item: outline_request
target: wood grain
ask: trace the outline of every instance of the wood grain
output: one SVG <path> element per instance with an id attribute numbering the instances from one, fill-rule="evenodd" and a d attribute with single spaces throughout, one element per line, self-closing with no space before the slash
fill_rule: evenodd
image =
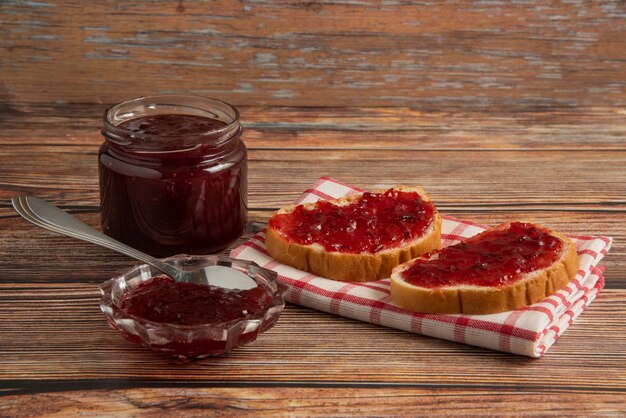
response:
<path id="1" fill-rule="evenodd" d="M 428 111 L 404 107 L 298 107 L 240 106 L 241 119 L 245 129 L 243 137 L 249 149 L 400 149 L 423 150 L 521 150 L 530 151 L 553 150 L 626 150 L 626 111 L 619 108 L 594 108 L 550 109 L 504 113 L 481 112 L 477 109 Z M 102 114 L 108 106 L 95 104 L 50 104 L 11 102 L 12 108 L 0 113 L 0 140 L 2 144 L 23 146 L 34 145 L 87 145 L 96 148 L 101 142 Z"/>
<path id="2" fill-rule="evenodd" d="M 323 153 L 312 150 L 253 150 L 249 152 L 251 207 L 275 208 L 291 201 L 318 178 L 327 175 L 361 187 L 382 188 L 400 184 L 420 184 L 426 188 L 437 204 L 471 207 L 524 207 L 547 208 L 558 205 L 571 209 L 605 205 L 605 211 L 623 211 L 626 203 L 623 163 L 626 158 L 626 151 L 588 151 L 577 153 L 550 151 L 535 153 L 503 151 L 499 152 L 476 150 L 461 152 L 452 151 L 390 150 L 383 153 L 376 150 L 328 150 Z M 0 197 L 4 203 L 17 192 L 29 191 L 47 197 L 61 198 L 68 205 L 97 206 L 98 199 L 97 172 L 97 147 L 65 146 L 4 147 L 0 145 L 0 158 L 4 159 L 0 181 L 3 187 Z"/>
<path id="3" fill-rule="evenodd" d="M 84 380 L 81 389 L 98 389 L 98 381 L 121 384 L 125 387 L 142 387 L 144 380 L 171 384 L 191 382 L 215 386 L 225 383 L 243 385 L 258 382 L 264 385 L 314 387 L 329 384 L 341 387 L 377 385 L 388 387 L 395 385 L 471 387 L 546 390 L 562 387 L 577 391 L 626 391 L 626 359 L 623 349 L 623 336 L 626 332 L 624 290 L 605 290 L 557 343 L 543 359 L 536 360 L 416 335 L 319 312 L 293 305 L 287 307 L 276 326 L 253 343 L 222 356 L 181 365 L 164 356 L 130 344 L 108 326 L 98 306 L 99 294 L 94 284 L 23 284 L 0 284 L 0 334 L 2 341 L 0 355 L 0 387 L 45 390 L 45 381 L 58 381 L 62 388 L 65 381 Z"/>
<path id="4" fill-rule="evenodd" d="M 6 396 L 4 404 L 0 405 L 0 412 L 17 418 L 38 416 L 63 417 L 75 414 L 79 411 L 84 415 L 146 416 L 151 417 L 177 414 L 202 417 L 212 414 L 227 417 L 273 417 L 277 415 L 302 416 L 366 417 L 385 416 L 405 416 L 409 410 L 416 414 L 482 416 L 487 412 L 487 404 L 494 401 L 500 407 L 498 416 L 517 416 L 529 414 L 537 416 L 617 416 L 626 412 L 622 394 L 609 392 L 589 393 L 570 390 L 548 391 L 539 391 L 523 388 L 513 390 L 504 388 L 447 388 L 382 388 L 271 388 L 255 387 L 251 388 L 183 388 L 118 390 L 102 391 L 79 391 L 21 396 Z M 574 397 L 579 401 L 575 404 L 562 401 Z M 526 408 L 520 410 L 520 404 L 526 404 Z M 528 405 L 529 398 L 533 400 L 532 405 Z"/>
<path id="5" fill-rule="evenodd" d="M 462 108 L 487 109 L 491 112 L 507 109 L 562 108 L 588 106 L 621 106 L 626 104 L 625 91 L 626 10 L 623 2 L 609 1 L 564 3 L 555 1 L 533 1 L 520 3 L 471 1 L 450 3 L 408 1 L 384 3 L 370 0 L 296 1 L 144 1 L 125 4 L 112 0 L 87 4 L 78 0 L 53 0 L 37 2 L 4 1 L 0 14 L 2 69 L 1 96 L 4 102 L 45 102 L 112 103 L 149 93 L 189 92 L 220 97 L 236 104 L 323 106 L 417 106 L 424 109 Z"/>

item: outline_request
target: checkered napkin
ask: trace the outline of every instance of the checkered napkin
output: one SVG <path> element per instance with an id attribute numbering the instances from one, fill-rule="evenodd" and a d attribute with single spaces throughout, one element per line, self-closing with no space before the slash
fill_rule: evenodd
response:
<path id="1" fill-rule="evenodd" d="M 395 306 L 391 300 L 389 279 L 360 283 L 349 283 L 330 280 L 280 264 L 269 256 L 264 245 L 264 232 L 260 232 L 231 252 L 231 257 L 253 261 L 278 273 L 279 280 L 287 286 L 286 300 L 292 303 L 351 318 L 420 334 L 532 357 L 541 357 L 592 301 L 604 286 L 603 268 L 596 266 L 610 248 L 611 238 L 599 236 L 570 236 L 576 244 L 580 260 L 580 269 L 575 279 L 564 289 L 536 304 L 513 311 L 488 315 L 452 315 L 413 313 Z M 321 199 L 335 199 L 362 191 L 332 179 L 324 177 L 298 199 L 297 203 L 314 202 Z M 442 245 L 448 246 L 483 231 L 484 227 L 470 222 L 443 216 Z"/>

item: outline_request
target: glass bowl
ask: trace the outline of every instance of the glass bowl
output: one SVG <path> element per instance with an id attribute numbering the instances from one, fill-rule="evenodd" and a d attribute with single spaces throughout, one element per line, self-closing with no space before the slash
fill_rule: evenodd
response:
<path id="1" fill-rule="evenodd" d="M 179 255 L 162 260 L 184 270 L 188 270 L 217 265 L 233 268 L 248 275 L 263 289 L 267 291 L 271 298 L 267 305 L 259 312 L 226 322 L 220 321 L 191 325 L 155 322 L 130 314 L 120 308 L 123 296 L 141 283 L 163 273 L 145 264 L 138 265 L 104 283 L 99 287 L 102 295 L 100 306 L 110 325 L 121 333 L 126 340 L 179 358 L 188 360 L 223 354 L 234 348 L 253 342 L 259 334 L 271 328 L 277 321 L 284 307 L 283 291 L 287 288 L 276 281 L 276 273 L 260 267 L 252 262 L 211 255 L 203 256 Z"/>

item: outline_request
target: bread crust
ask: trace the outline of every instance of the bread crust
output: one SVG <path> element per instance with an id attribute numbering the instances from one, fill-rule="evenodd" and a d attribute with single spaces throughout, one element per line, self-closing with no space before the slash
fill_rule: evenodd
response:
<path id="1" fill-rule="evenodd" d="M 563 250 L 560 258 L 547 268 L 529 273 L 524 278 L 507 286 L 494 287 L 474 286 L 453 286 L 434 289 L 416 286 L 405 282 L 401 277 L 401 273 L 412 263 L 406 263 L 395 268 L 391 276 L 391 297 L 395 304 L 403 308 L 414 312 L 450 314 L 490 314 L 513 310 L 539 302 L 564 287 L 575 278 L 579 268 L 579 259 L 575 244 L 568 238 L 558 233 L 553 232 L 546 228 L 540 227 L 560 239 L 564 242 Z M 507 223 L 499 226 L 495 229 L 509 227 Z"/>
<path id="2" fill-rule="evenodd" d="M 269 254 L 278 261 L 296 268 L 330 279 L 349 282 L 362 282 L 381 279 L 389 277 L 394 267 L 409 260 L 439 248 L 441 244 L 441 229 L 442 219 L 436 209 L 432 222 L 426 233 L 420 237 L 400 247 L 385 250 L 375 253 L 363 253 L 357 254 L 326 251 L 320 244 L 303 245 L 291 242 L 280 232 L 269 226 L 266 233 L 265 242 Z M 406 192 L 418 192 L 424 201 L 430 201 L 429 197 L 422 188 L 414 187 L 394 187 L 394 189 Z M 349 204 L 361 195 L 355 195 L 329 201 L 339 205 Z M 290 205 L 277 210 L 276 214 L 291 213 L 298 205 Z M 314 208 L 314 203 L 302 205 L 307 208 Z"/>

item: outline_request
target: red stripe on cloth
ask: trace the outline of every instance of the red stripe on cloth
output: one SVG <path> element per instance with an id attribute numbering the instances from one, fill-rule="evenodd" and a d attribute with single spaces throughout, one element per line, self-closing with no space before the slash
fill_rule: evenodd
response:
<path id="1" fill-rule="evenodd" d="M 471 225 L 464 223 L 458 223 L 452 230 L 448 235 L 454 236 L 455 235 L 459 236 L 464 237 L 463 232 Z"/>
<path id="2" fill-rule="evenodd" d="M 454 340 L 458 342 L 464 343 L 466 342 L 466 338 L 465 334 L 470 320 L 467 316 L 461 315 L 456 318 L 454 332 Z"/>
<path id="3" fill-rule="evenodd" d="M 312 186 L 311 188 L 314 189 L 318 189 L 324 184 L 328 182 L 329 182 L 330 179 L 323 177 L 321 177 L 316 180 L 316 181 Z M 331 180 L 330 182 L 333 183 L 335 182 Z M 301 194 L 302 197 L 305 194 Z"/>
<path id="4" fill-rule="evenodd" d="M 510 349 L 511 337 L 514 333 L 516 328 L 515 325 L 524 312 L 520 310 L 516 310 L 511 312 L 507 317 L 502 325 L 501 324 L 499 339 L 499 346 L 502 351 L 509 351 Z"/>
<path id="5" fill-rule="evenodd" d="M 253 242 L 249 241 L 246 242 L 241 245 L 244 246 L 252 248 L 261 253 L 267 256 L 269 256 L 269 254 L 267 250 L 259 245 Z"/>
<path id="6" fill-rule="evenodd" d="M 532 311 L 544 313 L 548 318 L 551 323 L 554 319 L 554 312 L 549 309 L 545 307 L 541 306 L 531 305 L 532 306 L 527 306 L 520 309 L 520 310 L 525 311 Z"/>
<path id="7" fill-rule="evenodd" d="M 566 307 L 569 307 L 570 303 L 567 299 L 561 292 L 558 292 L 553 295 L 553 296 L 558 297 Z M 558 307 L 558 304 L 557 306 L 554 307 Z"/>
<path id="8" fill-rule="evenodd" d="M 370 299 L 352 295 L 344 295 L 340 297 L 344 300 L 348 300 L 356 304 L 368 307 L 371 307 L 380 303 L 383 303 L 383 309 L 387 311 L 407 315 L 419 315 L 423 318 L 424 314 L 415 314 L 390 304 Z M 338 292 L 327 290 L 309 283 L 305 283 L 299 280 L 280 275 L 278 275 L 279 280 L 284 283 L 293 286 L 301 287 L 306 291 L 310 292 L 316 295 L 324 297 L 330 300 L 334 296 L 336 296 Z M 478 320 L 472 320 L 472 324 L 483 329 L 493 331 L 499 325 L 490 322 Z M 429 315 L 431 320 L 446 323 L 451 322 L 452 317 L 441 315 Z"/>
<path id="9" fill-rule="evenodd" d="M 611 244 L 611 239 L 607 237 L 603 236 L 599 236 L 595 238 L 602 240 L 607 246 Z"/>
<path id="10" fill-rule="evenodd" d="M 364 190 L 348 184 L 342 182 L 332 178 L 325 176 L 323 176 L 319 178 L 336 184 L 341 185 L 357 192 L 364 192 Z"/>
<path id="11" fill-rule="evenodd" d="M 264 228 L 264 229 L 256 233 L 250 237 L 250 239 L 254 239 L 259 241 L 264 242 L 265 238 L 265 235 L 267 231 L 267 228 Z"/>
<path id="12" fill-rule="evenodd" d="M 334 293 L 334 292 L 318 287 L 307 282 L 302 282 L 296 279 L 293 279 L 286 276 L 278 275 L 278 280 L 288 285 L 302 288 L 304 292 L 305 291 L 330 299 Z"/>
<path id="13" fill-rule="evenodd" d="M 375 301 L 377 302 L 372 305 L 372 308 L 370 312 L 370 317 L 369 319 L 371 323 L 379 325 L 380 321 L 381 313 L 385 306 L 385 303 L 384 303 L 380 301 Z"/>
<path id="14" fill-rule="evenodd" d="M 594 259 L 598 256 L 598 252 L 595 251 L 590 249 L 587 249 L 583 250 L 577 251 L 577 254 L 580 255 L 589 255 L 593 257 Z"/>
<path id="15" fill-rule="evenodd" d="M 561 291 L 565 292 L 569 295 L 570 295 L 574 292 L 573 291 L 572 285 L 571 287 L 569 283 L 568 285 L 560 290 Z M 578 279 L 573 279 L 576 280 Z"/>
<path id="16" fill-rule="evenodd" d="M 442 233 L 441 236 L 442 239 L 450 241 L 462 241 L 469 238 L 461 235 L 450 234 L 446 233 Z"/>
<path id="17" fill-rule="evenodd" d="M 605 280 L 603 276 L 600 276 L 600 277 L 596 283 L 594 287 L 598 292 L 603 289 L 605 282 Z"/>
<path id="18" fill-rule="evenodd" d="M 602 275 L 605 269 L 604 266 L 593 266 L 590 268 L 590 272 L 595 275 L 599 276 L 603 276 Z"/>
<path id="19" fill-rule="evenodd" d="M 410 327 L 411 331 L 415 333 L 422 334 L 422 332 L 423 314 L 413 314 L 412 317 Z"/>
<path id="20" fill-rule="evenodd" d="M 480 320 L 473 318 L 468 318 L 468 327 L 486 331 L 492 332 L 497 334 L 500 330 L 502 324 L 488 321 Z M 531 330 L 515 327 L 511 327 L 510 330 L 512 336 L 531 341 L 535 341 L 540 334 Z M 443 323 L 456 324 L 456 317 L 448 315 L 424 314 L 424 320 L 429 320 Z"/>
<path id="21" fill-rule="evenodd" d="M 589 290 L 589 288 L 581 285 L 578 280 L 574 280 L 570 283 L 574 284 L 579 291 L 581 291 L 585 292 Z"/>
<path id="22" fill-rule="evenodd" d="M 338 291 L 334 292 L 331 298 L 329 309 L 329 312 L 335 314 L 339 314 L 340 305 L 342 300 L 346 299 L 350 296 L 349 291 L 355 287 L 356 287 L 353 283 L 348 283 L 341 287 Z M 370 307 L 375 305 L 379 303 L 378 301 L 371 301 L 373 302 Z"/>
<path id="23" fill-rule="evenodd" d="M 315 189 L 307 189 L 303 192 L 306 194 L 312 194 L 317 196 L 325 200 L 332 200 L 337 198 L 332 196 Z M 300 200 L 302 201 L 308 196 L 302 196 L 304 197 Z"/>
<path id="24" fill-rule="evenodd" d="M 243 244 L 236 248 L 231 251 L 230 256 L 233 258 L 237 258 L 244 250 L 247 246 L 245 242 L 244 244 Z"/>
<path id="25" fill-rule="evenodd" d="M 543 303 L 548 303 L 554 307 L 555 308 L 557 308 L 559 305 L 559 303 L 555 300 L 549 297 L 541 301 Z M 526 310 L 530 310 L 528 309 L 524 309 L 524 307 L 522 307 L 522 309 Z"/>
<path id="26" fill-rule="evenodd" d="M 298 283 L 302 283 L 302 286 L 293 286 L 291 293 L 291 298 L 292 298 L 291 302 L 295 304 L 301 304 L 301 297 L 303 290 L 310 281 L 317 277 L 311 274 L 307 274 L 307 275 L 299 279 L 298 278 Z"/>
<path id="27" fill-rule="evenodd" d="M 591 241 L 597 239 L 598 239 L 604 242 L 606 246 L 610 245 L 611 241 L 608 237 L 603 236 L 599 236 L 579 235 L 567 235 L 568 237 L 583 241 Z"/>
<path id="28" fill-rule="evenodd" d="M 584 241 L 590 241 L 594 239 L 595 237 L 588 235 L 572 235 L 568 234 L 567 236 L 574 239 Z"/>
<path id="29" fill-rule="evenodd" d="M 463 235 L 463 232 L 471 225 L 462 223 L 458 223 L 449 233 L 441 234 L 441 238 L 446 241 L 464 241 L 467 237 Z"/>
<path id="30" fill-rule="evenodd" d="M 354 284 L 359 287 L 363 287 L 381 292 L 383 293 L 390 294 L 390 289 L 389 285 L 382 284 L 380 285 L 376 285 L 372 283 L 357 283 L 355 282 Z"/>
<path id="31" fill-rule="evenodd" d="M 272 259 L 264 265 L 263 264 L 263 268 L 270 269 L 272 269 L 280 265 L 277 261 Z"/>

